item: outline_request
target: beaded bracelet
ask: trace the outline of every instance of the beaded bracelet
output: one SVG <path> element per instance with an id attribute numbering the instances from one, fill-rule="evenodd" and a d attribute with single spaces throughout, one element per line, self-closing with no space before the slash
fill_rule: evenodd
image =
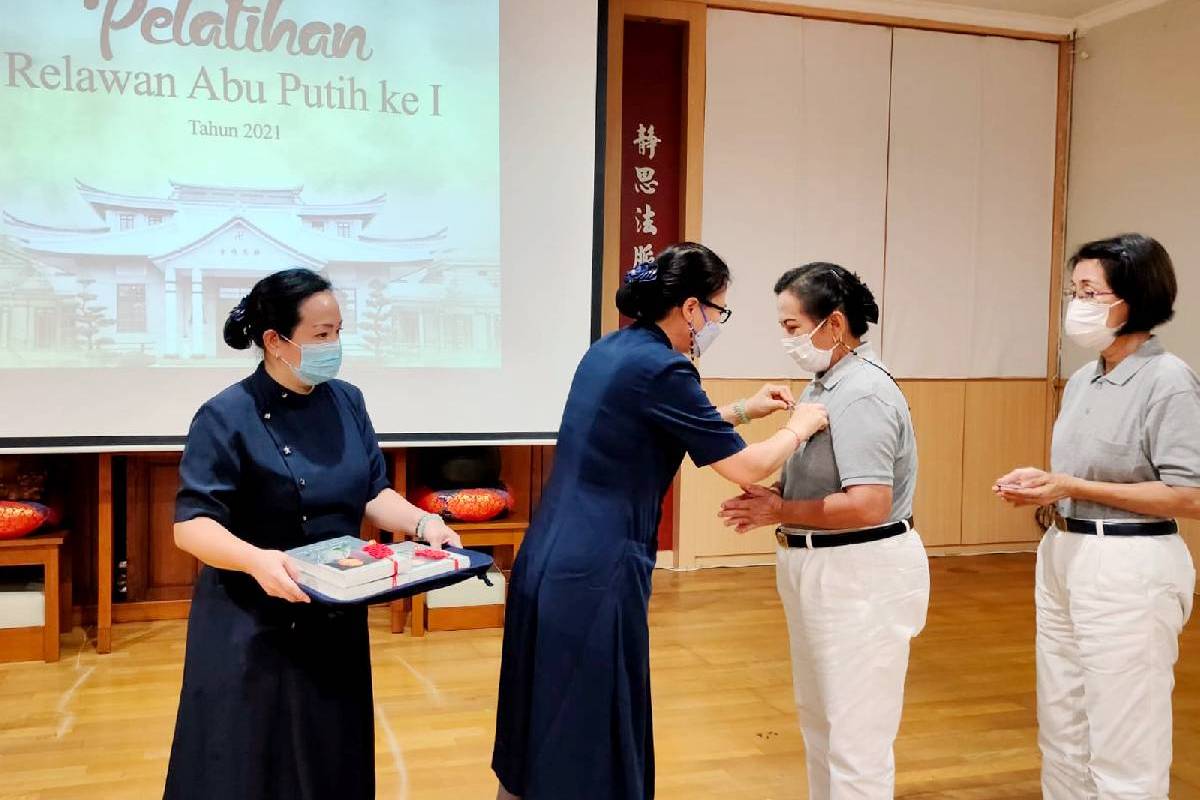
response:
<path id="1" fill-rule="evenodd" d="M 423 532 L 429 520 L 441 518 L 435 514 L 427 513 L 418 520 L 415 530 L 415 535 L 417 539 L 423 539 Z"/>
<path id="2" fill-rule="evenodd" d="M 747 404 L 745 400 L 738 400 L 733 405 L 733 409 L 739 424 L 743 425 L 748 424 L 752 421 L 747 412 Z"/>

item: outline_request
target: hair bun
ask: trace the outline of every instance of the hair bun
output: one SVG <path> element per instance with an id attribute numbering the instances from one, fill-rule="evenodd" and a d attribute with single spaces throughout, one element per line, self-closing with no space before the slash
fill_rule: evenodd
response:
<path id="1" fill-rule="evenodd" d="M 233 349 L 238 350 L 248 349 L 253 341 L 252 327 L 247 308 L 251 295 L 246 295 L 229 313 L 223 329 L 223 338 L 227 345 Z"/>
<path id="2" fill-rule="evenodd" d="M 229 319 L 240 322 L 244 320 L 246 313 L 246 307 L 248 296 L 244 296 L 237 305 L 233 307 L 229 313 Z"/>
<path id="3" fill-rule="evenodd" d="M 869 323 L 878 323 L 880 316 L 880 311 L 876 299 L 869 288 L 855 272 L 846 271 L 850 281 L 850 292 L 853 296 L 853 301 L 860 309 L 865 320 Z"/>
<path id="4" fill-rule="evenodd" d="M 654 281 L 646 281 L 630 280 L 627 275 L 626 280 L 618 290 L 616 298 L 616 305 L 621 314 L 634 320 L 655 319 L 654 312 L 662 303 L 662 295 L 661 288 L 657 286 Z"/>
<path id="5" fill-rule="evenodd" d="M 652 261 L 640 263 L 626 274 L 616 296 L 617 309 L 626 317 L 645 322 L 656 322 L 664 318 L 671 309 L 682 304 L 691 297 L 706 301 L 726 287 L 730 279 L 728 267 L 716 254 L 701 244 L 682 242 L 664 249 Z"/>

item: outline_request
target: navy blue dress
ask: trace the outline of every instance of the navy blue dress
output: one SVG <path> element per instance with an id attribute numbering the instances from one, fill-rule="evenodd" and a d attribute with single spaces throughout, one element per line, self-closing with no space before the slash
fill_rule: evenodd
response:
<path id="1" fill-rule="evenodd" d="M 250 575 L 204 566 L 197 579 L 189 618 L 183 683 L 164 797 L 170 800 L 374 799 L 374 723 L 366 608 L 335 610 L 314 604 L 295 604 L 267 596 Z M 176 521 L 210 517 L 241 538 L 261 548 L 284 550 L 318 540 L 358 533 L 366 504 L 389 486 L 385 465 L 359 389 L 338 380 L 323 384 L 307 395 L 298 395 L 278 385 L 262 368 L 204 404 L 193 419 L 181 465 Z"/>
<path id="2" fill-rule="evenodd" d="M 654 775 L 647 618 L 662 502 L 686 452 L 701 467 L 740 452 L 746 445 L 705 396 L 696 370 L 656 326 L 638 326 L 611 335 L 594 344 L 577 368 L 561 424 L 553 472 L 512 571 L 506 616 L 493 768 L 505 789 L 529 800 L 637 800 L 654 797 Z"/>

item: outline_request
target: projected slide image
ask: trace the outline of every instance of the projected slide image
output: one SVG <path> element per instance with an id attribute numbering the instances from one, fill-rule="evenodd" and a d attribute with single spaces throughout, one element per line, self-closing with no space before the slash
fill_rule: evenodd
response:
<path id="1" fill-rule="evenodd" d="M 150 0 L 52 0 L 30 5 L 19 23 L 0 28 L 0 369 L 121 366 L 198 367 L 245 363 L 246 354 L 227 349 L 221 336 L 227 313 L 262 276 L 290 266 L 309 267 L 332 280 L 342 305 L 346 357 L 389 367 L 500 367 L 501 298 L 499 119 L 499 0 L 408 0 L 329 3 L 318 0 Z"/>

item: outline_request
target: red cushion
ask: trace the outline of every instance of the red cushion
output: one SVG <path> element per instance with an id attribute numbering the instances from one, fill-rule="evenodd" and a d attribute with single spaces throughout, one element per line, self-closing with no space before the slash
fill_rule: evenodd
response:
<path id="1" fill-rule="evenodd" d="M 450 520 L 465 522 L 483 522 L 495 519 L 511 511 L 513 507 L 512 495 L 504 488 L 482 488 L 474 489 L 434 490 L 426 489 L 417 490 L 410 499 L 418 507 L 430 513 L 438 514 Z"/>
<path id="2" fill-rule="evenodd" d="M 20 501 L 0 501 L 0 539 L 15 539 L 33 532 L 48 522 L 52 523 L 56 520 L 57 516 L 51 509 L 39 503 Z"/>

